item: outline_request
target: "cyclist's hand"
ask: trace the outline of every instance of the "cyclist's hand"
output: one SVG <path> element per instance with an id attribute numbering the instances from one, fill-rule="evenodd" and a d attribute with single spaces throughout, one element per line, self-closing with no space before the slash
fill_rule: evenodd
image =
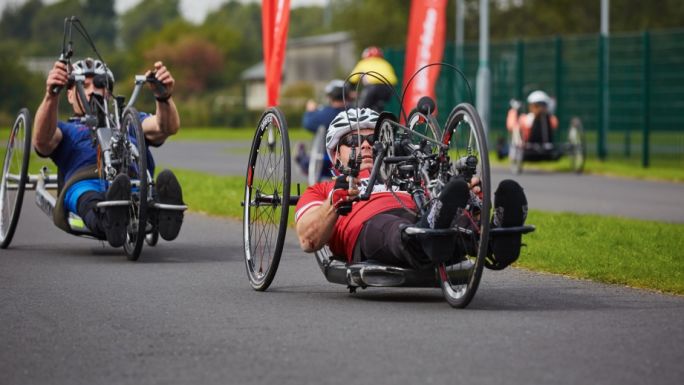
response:
<path id="1" fill-rule="evenodd" d="M 353 202 L 354 202 L 359 194 L 359 191 L 356 187 L 350 188 L 348 177 L 343 175 L 337 178 L 335 182 L 334 188 L 330 195 L 330 202 L 331 204 L 339 215 L 346 215 L 351 211 Z M 357 182 L 352 184 L 356 186 Z"/>
<path id="2" fill-rule="evenodd" d="M 469 185 L 468 185 L 472 193 L 479 197 L 480 198 L 482 198 L 482 192 L 480 184 L 480 178 L 476 176 L 473 176 L 470 181 Z"/>
<path id="3" fill-rule="evenodd" d="M 154 77 L 159 82 L 148 82 L 156 99 L 167 100 L 173 93 L 175 84 L 175 80 L 172 76 L 169 70 L 165 67 L 161 61 L 159 61 L 154 63 L 154 69 L 145 74 L 146 77 Z"/>
<path id="4" fill-rule="evenodd" d="M 52 95 L 56 95 L 68 82 L 68 78 L 67 65 L 60 61 L 56 61 L 53 66 L 53 67 L 49 72 L 46 82 L 46 90 L 48 94 Z"/>

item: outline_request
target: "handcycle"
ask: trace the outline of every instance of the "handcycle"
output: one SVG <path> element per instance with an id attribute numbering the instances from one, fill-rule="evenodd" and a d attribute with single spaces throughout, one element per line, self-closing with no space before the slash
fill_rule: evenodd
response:
<path id="1" fill-rule="evenodd" d="M 535 230 L 533 225 L 503 228 L 490 228 L 491 204 L 491 181 L 487 146 L 481 121 L 474 107 L 468 103 L 461 103 L 452 109 L 443 130 L 427 110 L 420 106 L 409 115 L 406 125 L 400 124 L 394 115 L 388 112 L 382 112 L 375 128 L 374 160 L 368 186 L 373 186 L 377 180 L 385 184 L 389 191 L 402 190 L 410 193 L 419 210 L 418 216 L 426 215 L 428 200 L 437 198 L 450 177 L 459 175 L 469 181 L 476 176 L 480 181 L 481 193 L 471 193 L 470 200 L 456 224 L 448 229 L 428 229 L 411 226 L 404 230 L 408 235 L 430 244 L 426 251 L 434 264 L 426 269 L 413 269 L 368 261 L 353 263 L 344 262 L 324 247 L 314 253 L 319 267 L 329 282 L 346 285 L 353 294 L 358 288 L 377 287 L 439 287 L 451 307 L 464 308 L 469 304 L 477 290 L 484 267 L 498 269 L 500 265 L 489 249 L 489 238 L 513 233 L 524 234 Z M 288 224 L 289 207 L 299 201 L 299 196 L 291 194 L 289 138 L 287 124 L 281 111 L 276 107 L 271 107 L 264 112 L 257 126 L 249 157 L 245 183 L 243 221 L 244 257 L 249 282 L 255 290 L 264 291 L 271 285 L 279 265 Z M 370 199 L 370 187 L 358 199 Z M 457 242 L 459 246 L 459 258 L 453 258 Z"/>
<path id="2" fill-rule="evenodd" d="M 10 244 L 17 226 L 25 190 L 36 190 L 36 205 L 62 230 L 73 235 L 101 239 L 84 224 L 83 218 L 65 209 L 64 199 L 67 189 L 76 182 L 86 179 L 99 179 L 105 183 L 111 182 L 118 174 L 125 173 L 130 177 L 132 189 L 130 200 L 113 200 L 98 202 L 97 207 L 102 209 L 115 206 L 129 206 L 129 218 L 124 245 L 125 253 L 130 260 L 138 260 L 144 242 L 151 246 L 156 245 L 159 235 L 154 218 L 160 209 L 185 211 L 186 205 L 172 205 L 155 202 L 155 182 L 148 167 L 147 148 L 138 111 L 133 106 L 145 82 L 155 82 L 156 87 L 164 87 L 154 76 L 136 75 L 134 89 L 127 105 L 123 96 L 112 97 L 108 92 L 103 95 L 93 94 L 89 101 L 84 89 L 85 74 L 73 74 L 69 75 L 85 113 L 79 121 L 89 129 L 98 149 L 98 165 L 81 168 L 66 182 L 63 175 L 51 173 L 47 167 L 43 167 L 38 174 L 28 174 L 31 145 L 31 115 L 26 107 L 20 111 L 10 131 L 4 159 L 0 188 L 0 248 L 7 248 Z M 68 27 L 69 41 L 68 48 L 63 44 L 61 59 L 68 64 L 73 53 L 70 28 L 75 27 L 86 39 L 101 59 L 79 20 L 72 17 L 65 20 L 65 41 Z M 58 93 L 60 88 L 54 87 L 51 92 Z"/>
<path id="3" fill-rule="evenodd" d="M 531 136 L 535 138 L 534 140 L 524 140 L 520 130 L 516 128 L 511 133 L 511 139 L 509 147 L 509 158 L 511 170 L 514 174 L 518 174 L 522 173 L 523 167 L 523 162 L 558 161 L 564 156 L 568 156 L 570 161 L 570 169 L 574 172 L 579 174 L 583 172 L 586 154 L 583 126 L 580 117 L 573 117 L 570 122 L 567 133 L 567 140 L 562 143 L 558 143 L 552 139 L 551 130 L 547 123 L 546 119 L 537 117 L 533 123 Z"/>

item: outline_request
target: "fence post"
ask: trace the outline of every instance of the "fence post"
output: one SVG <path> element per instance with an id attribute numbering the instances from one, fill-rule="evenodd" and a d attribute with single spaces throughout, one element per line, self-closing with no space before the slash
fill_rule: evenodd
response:
<path id="1" fill-rule="evenodd" d="M 516 65 L 517 69 L 516 74 L 516 99 L 524 103 L 524 50 L 525 52 L 523 40 L 518 39 L 516 43 Z"/>
<path id="2" fill-rule="evenodd" d="M 597 111 L 598 130 L 597 151 L 598 156 L 601 161 L 604 161 L 606 157 L 606 132 L 607 128 L 606 126 L 607 120 L 605 117 L 606 90 L 603 89 L 606 78 L 606 74 L 603 67 L 607 64 L 605 59 L 606 43 L 607 38 L 603 35 L 599 35 L 599 41 L 598 80 L 599 78 L 598 85 L 599 85 L 598 92 L 598 103 L 599 107 Z"/>
<path id="3" fill-rule="evenodd" d="M 563 73 L 562 68 L 562 57 L 563 59 L 562 50 L 562 40 L 560 36 L 556 34 L 555 41 L 555 83 L 556 105 L 556 113 L 559 123 L 559 127 L 563 121 L 564 115 L 563 103 L 561 103 L 562 97 L 562 77 Z"/>
<path id="4" fill-rule="evenodd" d="M 650 163 L 650 98 L 650 35 L 648 31 L 643 31 L 643 47 L 642 54 L 643 60 L 642 83 L 642 127 L 643 133 L 642 166 L 645 168 L 649 167 Z"/>

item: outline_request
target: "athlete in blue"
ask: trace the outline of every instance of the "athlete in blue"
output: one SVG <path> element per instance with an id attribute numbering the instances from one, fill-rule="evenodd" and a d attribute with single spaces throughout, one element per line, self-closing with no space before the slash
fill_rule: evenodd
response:
<path id="1" fill-rule="evenodd" d="M 333 120 L 340 112 L 345 110 L 345 103 L 350 106 L 354 98 L 350 89 L 343 80 L 336 79 L 329 82 L 325 88 L 325 93 L 328 98 L 329 104 L 324 106 L 317 106 L 315 101 L 309 100 L 306 105 L 306 111 L 303 116 L 302 124 L 305 129 L 315 134 L 321 126 L 327 128 Z M 304 173 L 308 173 L 309 156 L 300 148 L 296 157 L 297 162 Z M 331 178 L 331 172 L 332 164 L 328 155 L 324 151 L 324 164 L 321 170 L 320 179 Z"/>
<path id="2" fill-rule="evenodd" d="M 69 80 L 69 72 L 85 76 L 84 87 L 88 99 L 94 94 L 111 93 L 114 82 L 113 74 L 101 61 L 88 58 L 74 62 L 68 72 L 66 64 L 56 61 L 49 73 L 46 82 L 46 93 L 36 113 L 32 143 L 38 155 L 49 158 L 56 164 L 61 181 L 65 184 L 80 170 L 89 166 L 97 166 L 97 146 L 88 127 L 80 123 L 78 118 L 84 115 L 84 109 L 77 96 L 75 87 Z M 108 207 L 104 209 L 97 208 L 97 203 L 106 200 L 130 200 L 131 184 L 128 176 L 120 173 L 108 187 L 102 179 L 86 179 L 72 184 L 65 193 L 64 204 L 67 210 L 80 216 L 90 231 L 96 236 L 107 240 L 112 247 L 121 247 L 125 241 L 129 207 Z M 164 95 L 151 85 L 157 101 L 155 115 L 140 113 L 146 144 L 153 147 L 160 146 L 169 136 L 177 133 L 180 126 L 180 119 L 172 97 L 175 81 L 168 69 L 160 62 L 155 62 L 154 75 L 166 88 Z M 179 183 L 171 171 L 165 169 L 155 178 L 159 203 L 182 204 L 182 193 Z M 159 210 L 158 222 L 159 234 L 166 240 L 175 239 L 181 227 L 183 215 L 180 211 Z M 54 86 L 67 87 L 67 98 L 73 110 L 73 117 L 67 121 L 58 121 L 59 94 L 51 92 Z M 154 161 L 148 148 L 147 158 L 149 171 L 154 175 Z"/>

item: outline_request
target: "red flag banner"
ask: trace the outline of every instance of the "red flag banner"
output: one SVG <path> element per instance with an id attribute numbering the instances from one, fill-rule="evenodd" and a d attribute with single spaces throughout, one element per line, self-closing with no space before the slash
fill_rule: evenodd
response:
<path id="1" fill-rule="evenodd" d="M 289 18 L 290 0 L 262 0 L 262 33 L 265 73 L 266 80 L 267 100 L 267 104 L 269 107 L 278 105 L 278 99 L 287 39 L 287 32 L 289 24 Z"/>
<path id="2" fill-rule="evenodd" d="M 435 100 L 434 88 L 440 71 L 440 66 L 432 66 L 418 73 L 407 89 L 407 82 L 420 68 L 428 64 L 442 62 L 445 41 L 446 21 L 446 0 L 412 0 L 406 48 L 405 66 L 403 80 L 403 89 L 407 92 L 403 104 L 404 111 L 408 114 L 415 107 L 421 96 L 429 96 Z"/>

